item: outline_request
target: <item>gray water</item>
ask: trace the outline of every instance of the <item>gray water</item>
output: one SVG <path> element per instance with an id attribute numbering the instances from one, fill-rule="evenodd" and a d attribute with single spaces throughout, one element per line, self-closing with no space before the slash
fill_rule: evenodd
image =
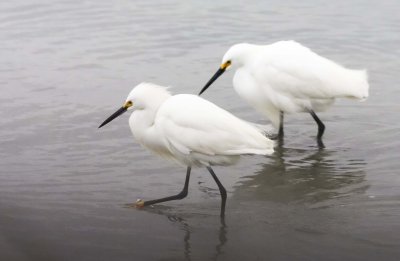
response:
<path id="1" fill-rule="evenodd" d="M 400 4 L 397 0 L 385 1 L 276 1 L 93 1 L 62 1 L 1 1 L 0 6 L 0 145 L 0 260 L 400 260 L 400 165 L 399 152 L 400 138 L 399 107 Z M 319 150 L 315 143 L 316 125 L 308 114 L 286 116 L 285 144 L 271 156 L 246 156 L 236 166 L 214 168 L 227 190 L 228 196 L 225 225 L 219 219 L 220 193 L 206 169 L 194 169 L 188 197 L 182 201 L 170 202 L 141 210 L 124 207 L 138 198 L 150 199 L 178 193 L 183 186 L 185 169 L 153 156 L 133 141 L 125 115 L 99 130 L 98 125 L 121 105 L 131 88 L 139 82 L 148 81 L 171 86 L 174 93 L 197 93 L 218 67 L 222 56 L 228 47 L 237 42 L 270 43 L 284 39 L 295 39 L 322 55 L 352 68 L 367 68 L 370 76 L 370 98 L 364 103 L 339 99 L 332 109 L 319 115 L 327 127 L 324 140 L 327 149 Z M 227 72 L 203 96 L 244 119 L 264 124 L 269 122 L 239 99 L 231 86 L 232 72 Z"/>

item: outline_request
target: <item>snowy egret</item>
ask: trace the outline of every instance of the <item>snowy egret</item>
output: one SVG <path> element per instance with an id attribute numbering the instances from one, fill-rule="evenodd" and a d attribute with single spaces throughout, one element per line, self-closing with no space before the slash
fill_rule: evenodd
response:
<path id="1" fill-rule="evenodd" d="M 211 167 L 215 165 L 229 165 L 235 163 L 242 154 L 254 154 L 267 155 L 272 153 L 274 142 L 264 136 L 260 130 L 210 102 L 196 95 L 182 94 L 172 96 L 165 87 L 149 83 L 140 83 L 130 92 L 123 106 L 103 122 L 99 127 L 100 128 L 125 112 L 132 109 L 132 113 L 129 120 L 129 124 L 134 138 L 143 146 L 159 156 L 176 162 L 187 167 L 186 178 L 183 190 L 176 195 L 153 200 L 136 202 L 136 207 L 141 207 L 167 201 L 181 199 L 187 196 L 189 179 L 192 166 L 202 166 L 206 167 L 217 184 L 222 198 L 221 207 L 221 216 L 224 216 L 226 197 L 226 191 Z"/>
<path id="2" fill-rule="evenodd" d="M 315 53 L 308 48 L 294 41 L 281 41 L 268 45 L 257 45 L 244 43 L 233 45 L 224 55 L 219 69 L 198 94 L 200 95 L 222 74 L 231 67 L 237 67 L 233 80 L 233 86 L 237 93 L 256 109 L 270 119 L 273 125 L 279 129 L 278 137 L 283 140 L 283 119 L 284 113 L 309 112 L 318 125 L 317 141 L 320 147 L 324 147 L 322 140 L 325 127 L 315 112 L 324 111 L 338 98 L 351 98 L 361 100 L 367 99 L 369 87 L 366 70 L 351 70 L 344 67 Z"/>

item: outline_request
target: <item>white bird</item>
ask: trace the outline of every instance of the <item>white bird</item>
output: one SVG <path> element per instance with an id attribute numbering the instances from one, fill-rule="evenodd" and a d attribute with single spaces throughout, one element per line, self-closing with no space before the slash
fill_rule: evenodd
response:
<path id="1" fill-rule="evenodd" d="M 219 188 L 222 200 L 221 205 L 221 217 L 225 214 L 226 190 L 218 179 L 211 167 L 215 165 L 229 165 L 234 163 L 239 159 L 240 155 L 249 154 L 270 155 L 273 151 L 274 142 L 263 135 L 260 130 L 210 102 L 196 95 L 185 94 L 171 95 L 165 87 L 149 83 L 140 83 L 130 92 L 123 106 L 103 122 L 99 127 L 100 128 L 128 110 L 132 110 L 129 123 L 132 133 L 137 142 L 157 155 L 176 162 L 187 167 L 187 171 L 184 189 L 176 195 L 159 199 L 137 202 L 136 206 L 141 207 L 171 200 L 181 199 L 187 196 L 189 179 L 192 166 L 205 166 L 211 174 Z"/>
<path id="2" fill-rule="evenodd" d="M 354 70 L 348 69 L 332 61 L 320 56 L 306 47 L 294 41 L 280 41 L 269 45 L 258 45 L 243 43 L 234 45 L 227 51 L 223 57 L 221 66 L 215 74 L 202 89 L 199 94 L 200 95 L 221 75 L 229 68 L 237 67 L 233 80 L 233 87 L 239 95 L 257 110 L 271 120 L 272 124 L 279 129 L 278 137 L 283 140 L 283 113 L 309 112 L 318 125 L 318 131 L 317 140 L 320 147 L 324 147 L 321 139 L 325 129 L 324 125 L 315 112 L 324 111 L 333 104 L 336 98 L 349 98 L 363 100 L 368 97 L 369 88 L 366 70 Z"/>

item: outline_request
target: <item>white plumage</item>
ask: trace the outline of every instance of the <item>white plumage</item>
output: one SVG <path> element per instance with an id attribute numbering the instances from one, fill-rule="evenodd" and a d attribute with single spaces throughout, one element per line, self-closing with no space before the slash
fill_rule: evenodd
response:
<path id="1" fill-rule="evenodd" d="M 176 161 L 182 165 L 193 166 L 225 165 L 234 163 L 240 154 L 258 154 L 265 155 L 273 153 L 273 142 L 261 134 L 259 130 L 210 102 L 195 95 L 186 94 L 172 95 L 163 87 L 148 83 L 143 83 L 133 88 L 126 101 L 133 101 L 133 111 L 129 120 L 130 127 L 135 138 L 140 144 L 159 156 Z"/>
<path id="2" fill-rule="evenodd" d="M 206 166 L 218 185 L 222 198 L 221 215 L 223 215 L 226 197 L 226 192 L 211 168 L 214 165 L 227 165 L 235 163 L 242 154 L 254 154 L 267 155 L 273 152 L 274 142 L 264 136 L 260 130 L 210 102 L 196 95 L 182 94 L 172 96 L 165 87 L 149 83 L 142 83 L 135 87 L 129 94 L 123 107 L 102 123 L 100 128 L 129 109 L 133 111 L 128 122 L 134 137 L 140 144 L 154 153 L 162 157 L 179 163 L 188 167 L 187 178 L 184 189 L 180 194 L 170 197 L 138 203 L 139 206 L 147 205 L 175 199 L 180 199 L 186 196 L 191 166 Z M 186 195 L 184 192 L 186 187 Z"/>
<path id="3" fill-rule="evenodd" d="M 216 74 L 206 85 L 201 92 L 205 91 L 225 70 L 231 67 L 236 69 L 232 84 L 238 94 L 257 110 L 269 118 L 275 127 L 280 127 L 281 123 L 281 113 L 310 112 L 316 112 L 323 111 L 333 104 L 336 98 L 351 98 L 361 100 L 367 99 L 369 88 L 366 70 L 351 70 L 344 67 L 315 53 L 308 48 L 294 41 L 282 41 L 267 45 L 258 45 L 243 43 L 232 46 L 223 57 L 221 67 Z"/>

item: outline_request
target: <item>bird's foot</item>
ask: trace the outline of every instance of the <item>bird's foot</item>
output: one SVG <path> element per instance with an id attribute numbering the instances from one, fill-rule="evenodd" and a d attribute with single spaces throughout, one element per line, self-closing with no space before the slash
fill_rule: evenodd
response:
<path id="1" fill-rule="evenodd" d="M 144 207 L 144 201 L 141 199 L 137 199 L 135 203 L 131 203 L 125 204 L 125 207 L 130 208 L 136 208 L 140 209 Z"/>
<path id="2" fill-rule="evenodd" d="M 137 199 L 136 204 L 135 202 L 135 207 L 138 208 L 143 208 L 144 206 L 144 201 L 141 199 Z"/>

